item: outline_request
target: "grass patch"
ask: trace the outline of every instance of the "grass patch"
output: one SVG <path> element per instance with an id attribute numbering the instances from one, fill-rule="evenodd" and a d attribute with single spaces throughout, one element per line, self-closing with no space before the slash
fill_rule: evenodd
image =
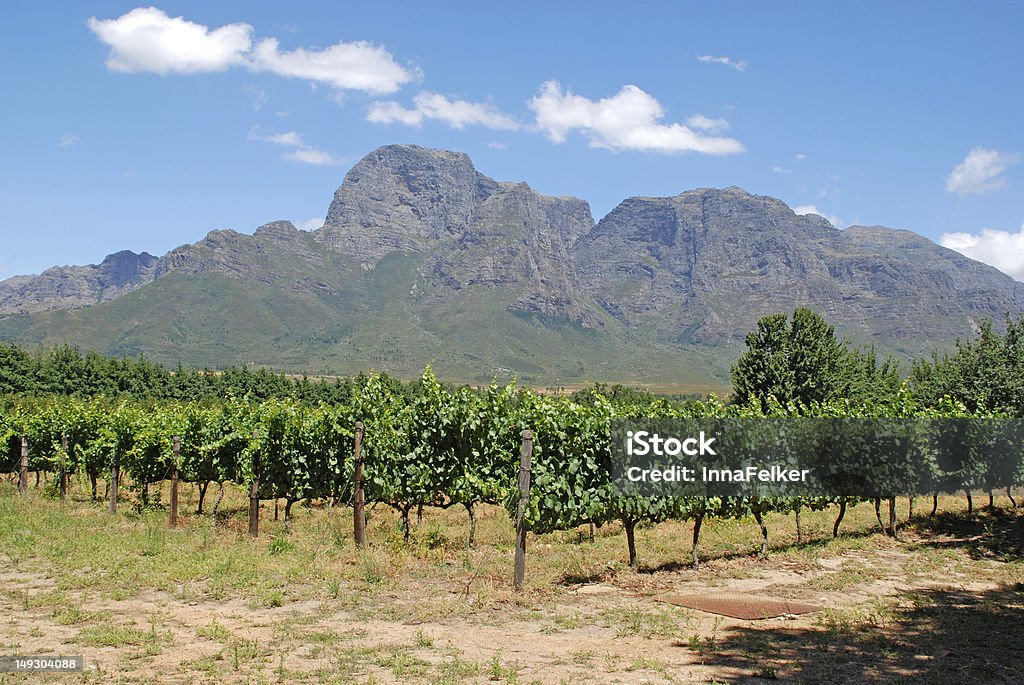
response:
<path id="1" fill-rule="evenodd" d="M 676 635 L 679 631 L 679 621 L 671 611 L 665 610 L 650 611 L 638 608 L 613 608 L 602 611 L 602 617 L 607 623 L 615 628 L 615 637 L 629 637 L 636 636 L 650 639 L 656 637 L 670 637 Z"/>
<path id="2" fill-rule="evenodd" d="M 128 645 L 141 645 L 151 639 L 151 633 L 146 631 L 131 627 L 101 625 L 97 626 L 84 628 L 79 634 L 76 641 L 83 645 L 103 647 L 120 647 Z"/>
<path id="3" fill-rule="evenodd" d="M 887 572 L 884 568 L 867 564 L 860 560 L 846 560 L 839 570 L 822 574 L 807 583 L 812 588 L 829 591 L 842 591 L 872 582 L 885 576 Z"/>
<path id="4" fill-rule="evenodd" d="M 95 622 L 103 619 L 109 616 L 108 612 L 98 612 L 88 611 L 75 607 L 67 607 L 53 613 L 52 616 L 54 622 L 60 625 L 79 625 L 85 623 Z"/>
<path id="5" fill-rule="evenodd" d="M 455 685 L 463 682 L 468 678 L 478 675 L 482 672 L 481 666 L 477 663 L 463 659 L 459 653 L 452 653 L 437 667 L 437 676 L 435 682 L 439 685 Z"/>
<path id="6" fill-rule="evenodd" d="M 229 644 L 233 638 L 232 632 L 225 626 L 221 624 L 214 617 L 208 626 L 198 628 L 195 633 L 200 637 L 225 644 Z"/>
<path id="7" fill-rule="evenodd" d="M 411 654 L 408 649 L 396 649 L 389 654 L 378 657 L 375 661 L 376 665 L 390 670 L 397 679 L 407 679 L 411 676 L 417 676 L 424 675 L 427 671 L 429 663 Z"/>

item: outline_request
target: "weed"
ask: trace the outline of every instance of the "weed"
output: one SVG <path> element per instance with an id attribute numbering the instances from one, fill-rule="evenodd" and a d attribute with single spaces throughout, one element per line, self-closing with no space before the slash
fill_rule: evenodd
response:
<path id="1" fill-rule="evenodd" d="M 142 645 L 151 637 L 147 632 L 136 628 L 107 625 L 84 628 L 78 635 L 77 641 L 84 645 L 106 647 L 119 647 L 127 645 Z"/>
<path id="2" fill-rule="evenodd" d="M 409 654 L 407 650 L 401 649 L 385 657 L 378 658 L 376 662 L 379 666 L 390 669 L 395 677 L 403 680 L 412 675 L 421 675 L 426 671 L 427 662 Z"/>
<path id="3" fill-rule="evenodd" d="M 667 665 L 661 660 L 638 656 L 623 670 L 629 671 L 640 670 L 649 670 L 664 673 L 667 671 Z"/>
<path id="4" fill-rule="evenodd" d="M 449 658 L 442 662 L 438 668 L 438 678 L 435 682 L 445 685 L 463 683 L 467 678 L 478 675 L 481 670 L 478 664 L 462 659 L 459 654 L 452 654 Z"/>
<path id="5" fill-rule="evenodd" d="M 242 639 L 232 643 L 233 665 L 235 670 L 239 670 L 241 664 L 252 661 L 258 658 L 261 654 L 259 647 L 258 640 L 248 640 Z"/>
<path id="6" fill-rule="evenodd" d="M 199 628 L 195 631 L 198 636 L 226 644 L 230 642 L 233 634 L 226 627 L 220 624 L 215 617 L 208 626 Z"/>
<path id="7" fill-rule="evenodd" d="M 285 667 L 285 655 L 282 651 L 279 655 L 279 659 L 278 666 L 276 670 L 278 678 L 277 682 L 282 685 L 285 681 L 286 672 Z"/>
<path id="8" fill-rule="evenodd" d="M 432 637 L 425 633 L 423 629 L 418 629 L 416 635 L 414 645 L 419 648 L 428 648 L 433 646 L 434 642 Z"/>
<path id="9" fill-rule="evenodd" d="M 429 524 L 424 537 L 424 542 L 429 549 L 443 548 L 449 546 L 450 541 L 445 528 L 436 523 Z"/>
<path id="10" fill-rule="evenodd" d="M 283 591 L 275 589 L 269 592 L 265 595 L 264 602 L 268 608 L 278 608 L 284 605 L 284 596 Z"/>
<path id="11" fill-rule="evenodd" d="M 320 644 L 332 644 L 336 643 L 342 639 L 338 634 L 332 631 L 313 631 L 304 633 L 300 636 L 303 640 Z"/>
<path id="12" fill-rule="evenodd" d="M 150 519 L 145 531 L 144 538 L 144 543 L 140 552 L 145 556 L 157 556 L 163 551 L 166 541 L 166 529 L 162 524 L 158 524 L 155 520 Z"/>
<path id="13" fill-rule="evenodd" d="M 577 650 L 571 653 L 572 662 L 579 664 L 589 664 L 594 657 L 594 653 L 593 650 Z"/>
<path id="14" fill-rule="evenodd" d="M 101 612 L 89 612 L 76 607 L 67 607 L 53 613 L 52 615 L 55 622 L 61 625 L 74 625 L 99 620 L 104 614 Z"/>
<path id="15" fill-rule="evenodd" d="M 638 636 L 647 638 L 672 636 L 678 631 L 678 621 L 671 613 L 664 611 L 651 612 L 636 608 L 606 610 L 604 613 L 605 617 L 619 624 L 616 630 L 616 637 Z"/>
<path id="16" fill-rule="evenodd" d="M 375 554 L 367 552 L 361 552 L 358 563 L 361 579 L 369 585 L 381 585 L 385 582 L 386 578 L 383 564 Z"/>
<path id="17" fill-rule="evenodd" d="M 284 537 L 279 536 L 274 538 L 268 545 L 268 552 L 272 555 L 279 555 L 290 551 L 294 549 L 294 545 L 291 543 Z"/>

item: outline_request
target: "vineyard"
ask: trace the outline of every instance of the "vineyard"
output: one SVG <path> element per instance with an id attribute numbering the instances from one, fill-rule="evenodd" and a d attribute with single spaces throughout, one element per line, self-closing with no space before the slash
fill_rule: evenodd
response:
<path id="1" fill-rule="evenodd" d="M 937 407 L 919 408 L 905 390 L 887 402 L 832 401 L 810 405 L 727 405 L 715 399 L 681 402 L 613 403 L 597 392 L 585 399 L 548 396 L 510 385 L 481 389 L 445 389 L 428 369 L 410 394 L 396 392 L 378 376 L 368 376 L 347 405 L 310 404 L 293 399 L 230 398 L 223 402 L 141 401 L 66 397 L 8 400 L 0 417 L 0 438 L 7 447 L 5 469 L 24 483 L 28 471 L 51 473 L 55 497 L 65 495 L 69 475 L 88 476 L 93 499 L 106 498 L 115 512 L 120 488 L 132 488 L 136 507 L 164 506 L 150 498 L 150 485 L 172 480 L 171 521 L 176 523 L 178 482 L 198 487 L 198 513 L 215 517 L 226 485 L 249 493 L 249 533 L 258 535 L 260 499 L 284 503 L 285 530 L 290 529 L 294 503 L 322 501 L 333 507 L 355 506 L 357 529 L 364 504 L 388 506 L 398 512 L 408 542 L 411 515 L 426 508 L 463 508 L 470 521 L 468 545 L 474 545 L 475 513 L 480 505 L 501 504 L 517 521 L 524 553 L 527 531 L 538 534 L 620 522 L 625 532 L 629 566 L 637 569 L 636 527 L 672 520 L 693 523 L 689 559 L 696 568 L 701 527 L 711 519 L 754 519 L 761 531 L 761 554 L 768 554 L 769 538 L 763 517 L 772 512 L 794 513 L 799 537 L 801 511 L 835 510 L 833 535 L 837 535 L 848 507 L 864 499 L 864 482 L 869 483 L 878 523 L 892 536 L 898 536 L 895 497 L 929 495 L 937 507 L 939 493 L 963 491 L 972 507 L 971 491 L 1005 491 L 1013 503 L 1012 488 L 1024 482 L 1024 464 L 1018 442 L 994 450 L 992 441 L 961 439 L 955 465 L 946 460 L 883 459 L 884 470 L 866 461 L 860 435 L 832 435 L 830 462 L 844 466 L 834 476 L 840 481 L 861 480 L 860 495 L 699 497 L 625 492 L 612 477 L 612 423 L 630 417 L 687 419 L 833 417 L 894 420 L 981 417 L 992 419 L 995 414 L 972 412 L 946 397 Z M 218 495 L 212 506 L 207 500 L 210 484 L 216 484 Z M 882 523 L 881 501 L 889 502 L 888 522 Z"/>
<path id="2" fill-rule="evenodd" d="M 11 619 L 0 631 L 8 651 L 84 652 L 90 667 L 81 682 L 158 682 L 533 683 L 830 682 L 1017 683 L 1024 664 L 1014 641 L 1024 627 L 1024 524 L 1013 490 L 1023 484 L 1024 320 L 1008 322 L 1005 336 L 985 325 L 978 340 L 958 344 L 956 354 L 917 361 L 905 379 L 897 364 L 846 347 L 812 311 L 763 318 L 734 369 L 731 399 L 671 397 L 602 384 L 566 397 L 509 385 L 458 387 L 439 382 L 430 369 L 410 384 L 379 374 L 315 382 L 243 367 L 216 373 L 57 349 L 34 354 L 0 344 L 0 488 L 1 579 L 9 589 L 0 608 Z M 633 487 L 622 479 L 624 432 L 633 427 L 683 436 L 714 435 L 723 453 L 748 453 L 815 473 L 817 487 L 770 490 L 743 483 L 726 492 L 679 489 L 660 481 Z M 729 618 L 665 604 L 674 592 L 702 596 L 721 591 L 806 602 L 822 610 L 779 623 Z"/>

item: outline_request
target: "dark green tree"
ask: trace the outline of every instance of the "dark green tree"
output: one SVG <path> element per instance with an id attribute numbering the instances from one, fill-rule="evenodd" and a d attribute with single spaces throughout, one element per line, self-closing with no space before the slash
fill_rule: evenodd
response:
<path id="1" fill-rule="evenodd" d="M 936 406 L 945 396 L 962 403 L 969 411 L 1004 410 L 1019 416 L 1024 415 L 1024 316 L 1015 320 L 1007 316 L 1005 335 L 996 331 L 990 321 L 982 321 L 976 338 L 957 341 L 955 353 L 941 355 L 934 351 L 929 359 L 917 360 L 910 373 L 911 387 L 916 400 L 924 406 Z"/>
<path id="2" fill-rule="evenodd" d="M 894 393 L 901 383 L 898 364 L 891 358 L 880 364 L 873 349 L 859 350 L 851 349 L 847 341 L 836 338 L 834 327 L 818 314 L 807 308 L 797 308 L 790 319 L 785 313 L 772 314 L 759 319 L 756 329 L 745 337 L 747 349 L 732 368 L 733 402 L 739 404 L 759 402 L 763 410 L 767 410 L 770 395 L 781 403 L 794 402 L 805 405 L 837 399 L 881 399 Z"/>
<path id="3" fill-rule="evenodd" d="M 34 393 L 38 390 L 39 361 L 30 354 L 14 345 L 0 343 L 0 394 Z"/>

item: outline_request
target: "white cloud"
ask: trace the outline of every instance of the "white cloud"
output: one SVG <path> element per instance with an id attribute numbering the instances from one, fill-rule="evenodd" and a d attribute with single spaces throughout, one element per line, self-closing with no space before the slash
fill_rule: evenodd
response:
<path id="1" fill-rule="evenodd" d="M 529 106 L 535 114 L 537 127 L 556 143 L 563 143 L 571 131 L 578 130 L 588 138 L 591 147 L 604 148 L 615 151 L 626 150 L 669 152 L 696 152 L 719 155 L 743 152 L 744 147 L 737 139 L 705 136 L 680 123 L 666 124 L 657 123 L 665 115 L 664 109 L 656 99 L 636 86 L 627 84 L 616 95 L 596 101 L 563 90 L 557 81 L 548 81 L 541 85 L 539 94 L 529 101 Z"/>
<path id="2" fill-rule="evenodd" d="M 270 71 L 279 75 L 326 83 L 336 88 L 359 90 L 374 94 L 392 93 L 413 79 L 414 75 L 396 62 L 391 54 L 384 48 L 365 41 L 340 42 L 321 50 L 307 50 L 303 48 L 281 52 L 277 38 L 269 38 L 259 41 L 252 52 L 254 69 Z"/>
<path id="3" fill-rule="evenodd" d="M 711 133 L 718 133 L 729 128 L 730 124 L 725 118 L 713 118 L 707 117 L 701 114 L 696 114 L 687 118 L 686 122 L 689 127 L 697 129 L 705 130 Z"/>
<path id="4" fill-rule="evenodd" d="M 976 146 L 968 153 L 963 162 L 955 166 L 946 181 L 946 189 L 947 193 L 968 194 L 984 193 L 1002 189 L 1007 185 L 1002 175 L 1008 167 L 1018 161 L 1018 157 L 995 150 L 991 150 Z"/>
<path id="5" fill-rule="evenodd" d="M 268 135 L 264 140 L 275 144 L 300 147 L 304 145 L 301 139 L 301 135 L 294 131 L 290 131 L 285 133 Z"/>
<path id="6" fill-rule="evenodd" d="M 1021 230 L 1015 234 L 1000 230 L 983 228 L 979 234 L 973 234 L 962 232 L 945 233 L 940 238 L 940 245 L 955 250 L 971 258 L 993 266 L 1019 281 L 1024 281 L 1024 224 Z"/>
<path id="7" fill-rule="evenodd" d="M 308 231 L 314 231 L 324 226 L 325 218 L 321 217 L 313 217 L 304 221 L 294 222 L 294 224 L 299 230 Z"/>
<path id="8" fill-rule="evenodd" d="M 58 141 L 57 145 L 61 147 L 65 147 L 72 146 L 80 142 L 80 138 L 78 136 L 71 134 L 65 134 L 60 137 Z"/>
<path id="9" fill-rule="evenodd" d="M 806 154 L 802 153 L 797 153 L 794 158 L 797 161 L 802 161 L 806 159 Z"/>
<path id="10" fill-rule="evenodd" d="M 290 161 L 296 161 L 316 165 L 327 165 L 336 166 L 345 163 L 346 159 L 338 157 L 309 145 L 305 143 L 300 133 L 293 131 L 282 133 L 271 133 L 265 132 L 258 126 L 254 126 L 250 131 L 247 138 L 250 141 L 261 141 L 292 148 L 290 152 L 285 153 L 281 158 Z"/>
<path id="11" fill-rule="evenodd" d="M 778 165 L 772 165 L 771 170 L 775 173 L 787 174 L 792 173 L 792 170 Z"/>
<path id="12" fill-rule="evenodd" d="M 487 142 L 486 147 L 497 150 L 506 150 L 509 146 L 505 143 L 500 141 Z"/>
<path id="13" fill-rule="evenodd" d="M 505 130 L 515 130 L 521 127 L 519 122 L 505 114 L 489 103 L 479 103 L 462 100 L 452 100 L 443 95 L 429 92 L 421 92 L 413 98 L 414 109 L 408 109 L 393 101 L 373 102 L 368 111 L 367 119 L 372 122 L 386 124 L 398 122 L 409 126 L 418 127 L 427 119 L 439 120 L 456 129 L 462 129 L 468 125 L 480 125 L 490 129 Z"/>
<path id="14" fill-rule="evenodd" d="M 269 97 L 265 90 L 256 88 L 252 86 L 245 86 L 242 91 L 250 96 L 253 110 L 259 112 L 269 101 Z"/>
<path id="15" fill-rule="evenodd" d="M 290 131 L 283 133 L 266 133 L 258 126 L 254 126 L 250 131 L 247 139 L 250 141 L 259 141 L 268 142 L 279 145 L 298 147 L 302 147 L 305 145 L 300 134 L 295 131 Z"/>
<path id="16" fill-rule="evenodd" d="M 121 72 L 179 73 L 184 74 L 221 71 L 238 66 L 331 85 L 335 88 L 359 90 L 374 94 L 392 93 L 417 75 L 398 64 L 385 48 L 364 41 L 340 42 L 320 50 L 300 48 L 290 51 L 281 51 L 277 38 L 266 38 L 253 45 L 253 27 L 246 23 L 233 23 L 214 29 L 177 17 L 172 18 L 157 7 L 135 9 L 115 19 L 101 20 L 93 17 L 88 20 L 89 27 L 110 49 L 106 62 L 109 69 Z"/>
<path id="17" fill-rule="evenodd" d="M 374 123 L 387 124 L 398 122 L 408 126 L 417 127 L 421 125 L 424 117 L 423 113 L 416 109 L 408 109 L 394 101 L 379 101 L 371 103 L 368 110 L 367 120 Z"/>
<path id="18" fill-rule="evenodd" d="M 727 66 L 741 72 L 745 71 L 747 64 L 747 60 L 734 60 L 727 56 L 699 55 L 697 60 L 703 63 L 715 63 Z"/>
<path id="19" fill-rule="evenodd" d="M 793 210 L 795 214 L 800 215 L 814 214 L 822 217 L 829 221 L 834 227 L 838 228 L 842 225 L 838 216 L 834 215 L 830 215 L 820 210 L 815 205 L 802 205 L 794 207 Z"/>
<path id="20" fill-rule="evenodd" d="M 246 54 L 250 50 L 252 26 L 244 23 L 229 24 L 214 30 L 179 17 L 171 18 L 160 9 L 150 7 L 135 9 L 115 19 L 100 20 L 92 16 L 87 24 L 100 40 L 111 48 L 105 63 L 109 69 L 120 72 L 189 73 L 222 71 L 230 67 L 247 63 Z"/>
<path id="21" fill-rule="evenodd" d="M 268 133 L 258 126 L 254 126 L 250 131 L 246 140 L 253 141 L 262 141 L 280 145 L 300 147 L 304 146 L 301 134 L 295 131 L 290 131 L 283 133 Z"/>
<path id="22" fill-rule="evenodd" d="M 337 166 L 342 164 L 347 160 L 335 156 L 329 153 L 310 147 L 303 147 L 292 151 L 283 155 L 283 159 L 290 161 L 295 161 L 315 165 L 320 165 Z"/>

